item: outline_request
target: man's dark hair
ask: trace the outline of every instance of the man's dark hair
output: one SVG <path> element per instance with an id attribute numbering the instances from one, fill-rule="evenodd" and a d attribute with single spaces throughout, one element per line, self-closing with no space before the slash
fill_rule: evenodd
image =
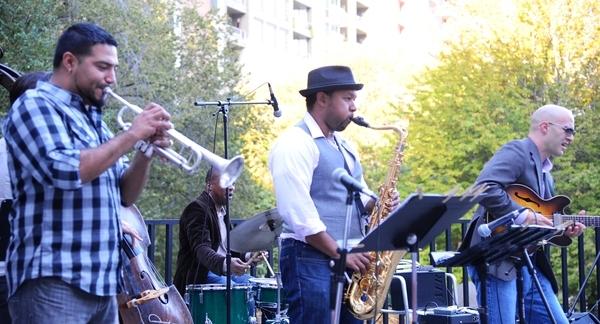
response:
<path id="1" fill-rule="evenodd" d="M 215 177 L 216 177 L 220 176 L 219 170 L 214 168 L 213 166 L 210 166 L 208 170 L 207 171 L 205 178 L 205 184 L 209 184 L 213 179 Z"/>
<path id="2" fill-rule="evenodd" d="M 318 91 L 307 96 L 305 100 L 306 102 L 307 111 L 311 112 L 316 101 Z M 336 90 L 331 90 L 327 91 L 320 91 L 318 92 L 322 92 L 329 96 Z"/>
<path id="3" fill-rule="evenodd" d="M 205 184 L 208 184 L 210 182 L 212 175 L 213 171 L 213 167 L 211 165 L 207 171 L 205 178 Z"/>
<path id="4" fill-rule="evenodd" d="M 97 44 L 107 44 L 117 47 L 117 42 L 109 33 L 99 26 L 91 23 L 78 23 L 73 25 L 63 32 L 58 41 L 56 46 L 53 63 L 54 68 L 58 68 L 61 64 L 62 58 L 65 52 L 71 52 L 79 59 L 83 56 L 89 55 L 91 51 L 91 47 Z"/>
<path id="5" fill-rule="evenodd" d="M 45 81 L 49 80 L 51 74 L 47 72 L 39 71 L 25 74 L 16 79 L 10 90 L 9 95 L 10 104 L 12 105 L 24 92 L 30 89 L 34 89 L 36 87 L 37 81 L 41 80 Z"/>

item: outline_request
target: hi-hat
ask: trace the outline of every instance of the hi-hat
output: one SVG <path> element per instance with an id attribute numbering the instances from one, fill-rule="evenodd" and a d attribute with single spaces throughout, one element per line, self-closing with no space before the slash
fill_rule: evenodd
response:
<path id="1" fill-rule="evenodd" d="M 255 251 L 268 250 L 274 245 L 276 237 L 280 236 L 282 229 L 282 220 L 278 213 L 277 209 L 273 208 L 259 213 L 238 225 L 231 231 L 230 245 L 232 250 L 242 253 Z"/>

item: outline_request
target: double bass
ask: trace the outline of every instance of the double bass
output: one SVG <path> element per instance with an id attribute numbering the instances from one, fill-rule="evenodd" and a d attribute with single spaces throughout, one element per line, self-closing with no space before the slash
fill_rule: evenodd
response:
<path id="1" fill-rule="evenodd" d="M 7 65 L 0 63 L 0 85 L 6 89 L 6 91 L 10 91 L 15 81 L 21 74 Z M 0 46 L 0 60 L 4 56 L 4 52 L 2 48 Z"/>
<path id="2" fill-rule="evenodd" d="M 138 209 L 133 205 L 129 207 L 121 207 L 121 221 L 126 223 L 137 232 L 142 240 L 133 239 L 130 234 L 125 234 L 122 240 L 122 253 L 124 261 L 123 274 L 123 291 L 117 297 L 119 313 L 123 323 L 194 323 L 186 304 L 174 285 L 167 286 L 145 253 L 150 242 L 146 226 Z"/>

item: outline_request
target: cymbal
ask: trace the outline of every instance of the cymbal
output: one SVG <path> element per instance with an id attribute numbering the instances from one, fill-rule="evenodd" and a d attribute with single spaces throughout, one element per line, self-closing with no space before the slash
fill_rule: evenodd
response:
<path id="1" fill-rule="evenodd" d="M 235 227 L 231 232 L 230 244 L 232 250 L 240 253 L 267 250 L 271 248 L 275 242 L 276 237 L 280 235 L 282 230 L 282 220 L 276 208 L 258 213 Z"/>

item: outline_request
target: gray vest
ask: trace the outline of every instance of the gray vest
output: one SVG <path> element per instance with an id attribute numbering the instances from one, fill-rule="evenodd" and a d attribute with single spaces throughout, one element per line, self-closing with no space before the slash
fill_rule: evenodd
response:
<path id="1" fill-rule="evenodd" d="M 332 175 L 333 171 L 338 168 L 345 168 L 343 154 L 331 144 L 324 137 L 314 139 L 319 151 L 319 159 L 318 164 L 313 173 L 310 191 L 310 195 L 315 205 L 321 219 L 327 228 L 327 232 L 332 236 L 334 240 L 342 240 L 343 236 L 346 212 L 346 207 L 347 189 L 338 181 L 332 181 Z M 360 214 L 355 201 L 353 199 L 353 213 L 351 219 L 351 224 L 348 238 L 353 239 L 362 238 Z M 354 160 L 354 169 L 350 171 L 352 176 L 360 181 L 362 174 L 362 168 L 356 157 L 356 153 L 344 142 L 340 140 L 339 147 L 348 152 L 350 157 Z M 310 131 L 303 121 L 296 125 L 302 129 L 310 135 Z"/>

